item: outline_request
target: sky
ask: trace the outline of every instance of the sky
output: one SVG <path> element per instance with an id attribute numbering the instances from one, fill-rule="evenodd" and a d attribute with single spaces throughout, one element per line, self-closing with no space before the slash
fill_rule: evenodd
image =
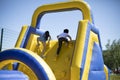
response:
<path id="1" fill-rule="evenodd" d="M 31 25 L 31 22 L 32 16 L 35 10 L 40 6 L 41 6 L 45 4 L 50 4 L 60 2 L 66 2 L 70 0 L 0 0 L 0 27 L 6 28 L 16 32 L 20 32 L 21 29 L 23 25 Z M 90 7 L 93 14 L 95 26 L 99 29 L 100 32 L 101 42 L 103 49 L 106 49 L 105 46 L 109 40 L 114 41 L 112 40 L 118 39 L 116 40 L 120 39 L 120 4 L 120 0 L 85 0 L 83 1 L 87 2 Z M 82 20 L 82 15 L 81 11 L 75 10 L 73 11 L 53 13 L 50 13 L 46 14 L 43 16 L 40 24 L 41 28 L 50 30 L 50 32 L 52 35 L 52 39 L 55 39 L 56 35 L 60 33 L 66 28 L 70 29 L 70 34 L 74 40 L 76 35 L 78 24 L 79 21 Z"/>

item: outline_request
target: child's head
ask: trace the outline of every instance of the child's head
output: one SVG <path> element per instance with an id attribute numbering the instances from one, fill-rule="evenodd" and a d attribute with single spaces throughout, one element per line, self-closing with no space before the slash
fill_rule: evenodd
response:
<path id="1" fill-rule="evenodd" d="M 48 35 L 49 35 L 49 31 L 46 31 L 45 34 Z"/>
<path id="2" fill-rule="evenodd" d="M 64 33 L 69 33 L 69 30 L 68 29 L 64 29 Z"/>

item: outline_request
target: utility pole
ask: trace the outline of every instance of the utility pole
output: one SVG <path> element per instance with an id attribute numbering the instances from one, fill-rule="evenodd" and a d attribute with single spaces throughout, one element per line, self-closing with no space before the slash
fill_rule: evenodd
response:
<path id="1" fill-rule="evenodd" d="M 0 53 L 2 51 L 2 47 L 3 37 L 3 33 L 4 29 L 2 27 L 1 31 L 1 35 L 0 46 Z"/>

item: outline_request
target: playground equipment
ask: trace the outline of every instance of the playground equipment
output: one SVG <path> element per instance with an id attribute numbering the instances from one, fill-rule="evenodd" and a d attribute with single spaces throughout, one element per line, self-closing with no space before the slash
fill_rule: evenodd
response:
<path id="1" fill-rule="evenodd" d="M 21 72 L 19 71 L 13 71 L 1 70 L 0 73 L 0 80 L 29 80 L 28 77 Z"/>
<path id="2" fill-rule="evenodd" d="M 83 1 L 73 1 L 69 2 L 59 3 L 45 5 L 38 7 L 35 11 L 32 18 L 31 26 L 26 26 L 28 25 L 23 26 L 20 34 L 15 46 L 15 48 L 6 50 L 1 52 L 0 55 L 0 69 L 17 70 L 21 71 L 22 72 L 28 76 L 30 80 L 108 80 L 109 78 L 109 73 L 108 69 L 104 64 L 102 54 L 102 50 L 99 32 L 99 30 L 95 27 L 91 12 L 89 7 L 87 3 Z M 42 16 L 47 13 L 54 12 L 67 11 L 70 10 L 79 10 L 82 12 L 83 16 L 83 20 L 80 21 L 78 27 L 77 35 L 76 40 L 72 40 L 72 46 L 71 44 L 69 48 L 64 45 L 63 46 L 59 56 L 57 60 L 56 59 L 56 52 L 58 44 L 58 41 L 52 40 L 49 45 L 47 42 L 47 49 L 44 55 L 45 57 L 46 58 L 42 58 L 39 56 L 42 48 L 42 46 L 37 47 L 37 40 L 36 40 L 38 36 L 37 34 L 39 31 L 40 27 L 40 21 Z"/>

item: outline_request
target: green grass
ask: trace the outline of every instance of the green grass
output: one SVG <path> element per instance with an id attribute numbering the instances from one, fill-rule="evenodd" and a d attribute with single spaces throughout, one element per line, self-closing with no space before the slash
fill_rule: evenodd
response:
<path id="1" fill-rule="evenodd" d="M 110 80 L 120 80 L 120 75 L 116 75 L 114 74 L 110 76 Z"/>

